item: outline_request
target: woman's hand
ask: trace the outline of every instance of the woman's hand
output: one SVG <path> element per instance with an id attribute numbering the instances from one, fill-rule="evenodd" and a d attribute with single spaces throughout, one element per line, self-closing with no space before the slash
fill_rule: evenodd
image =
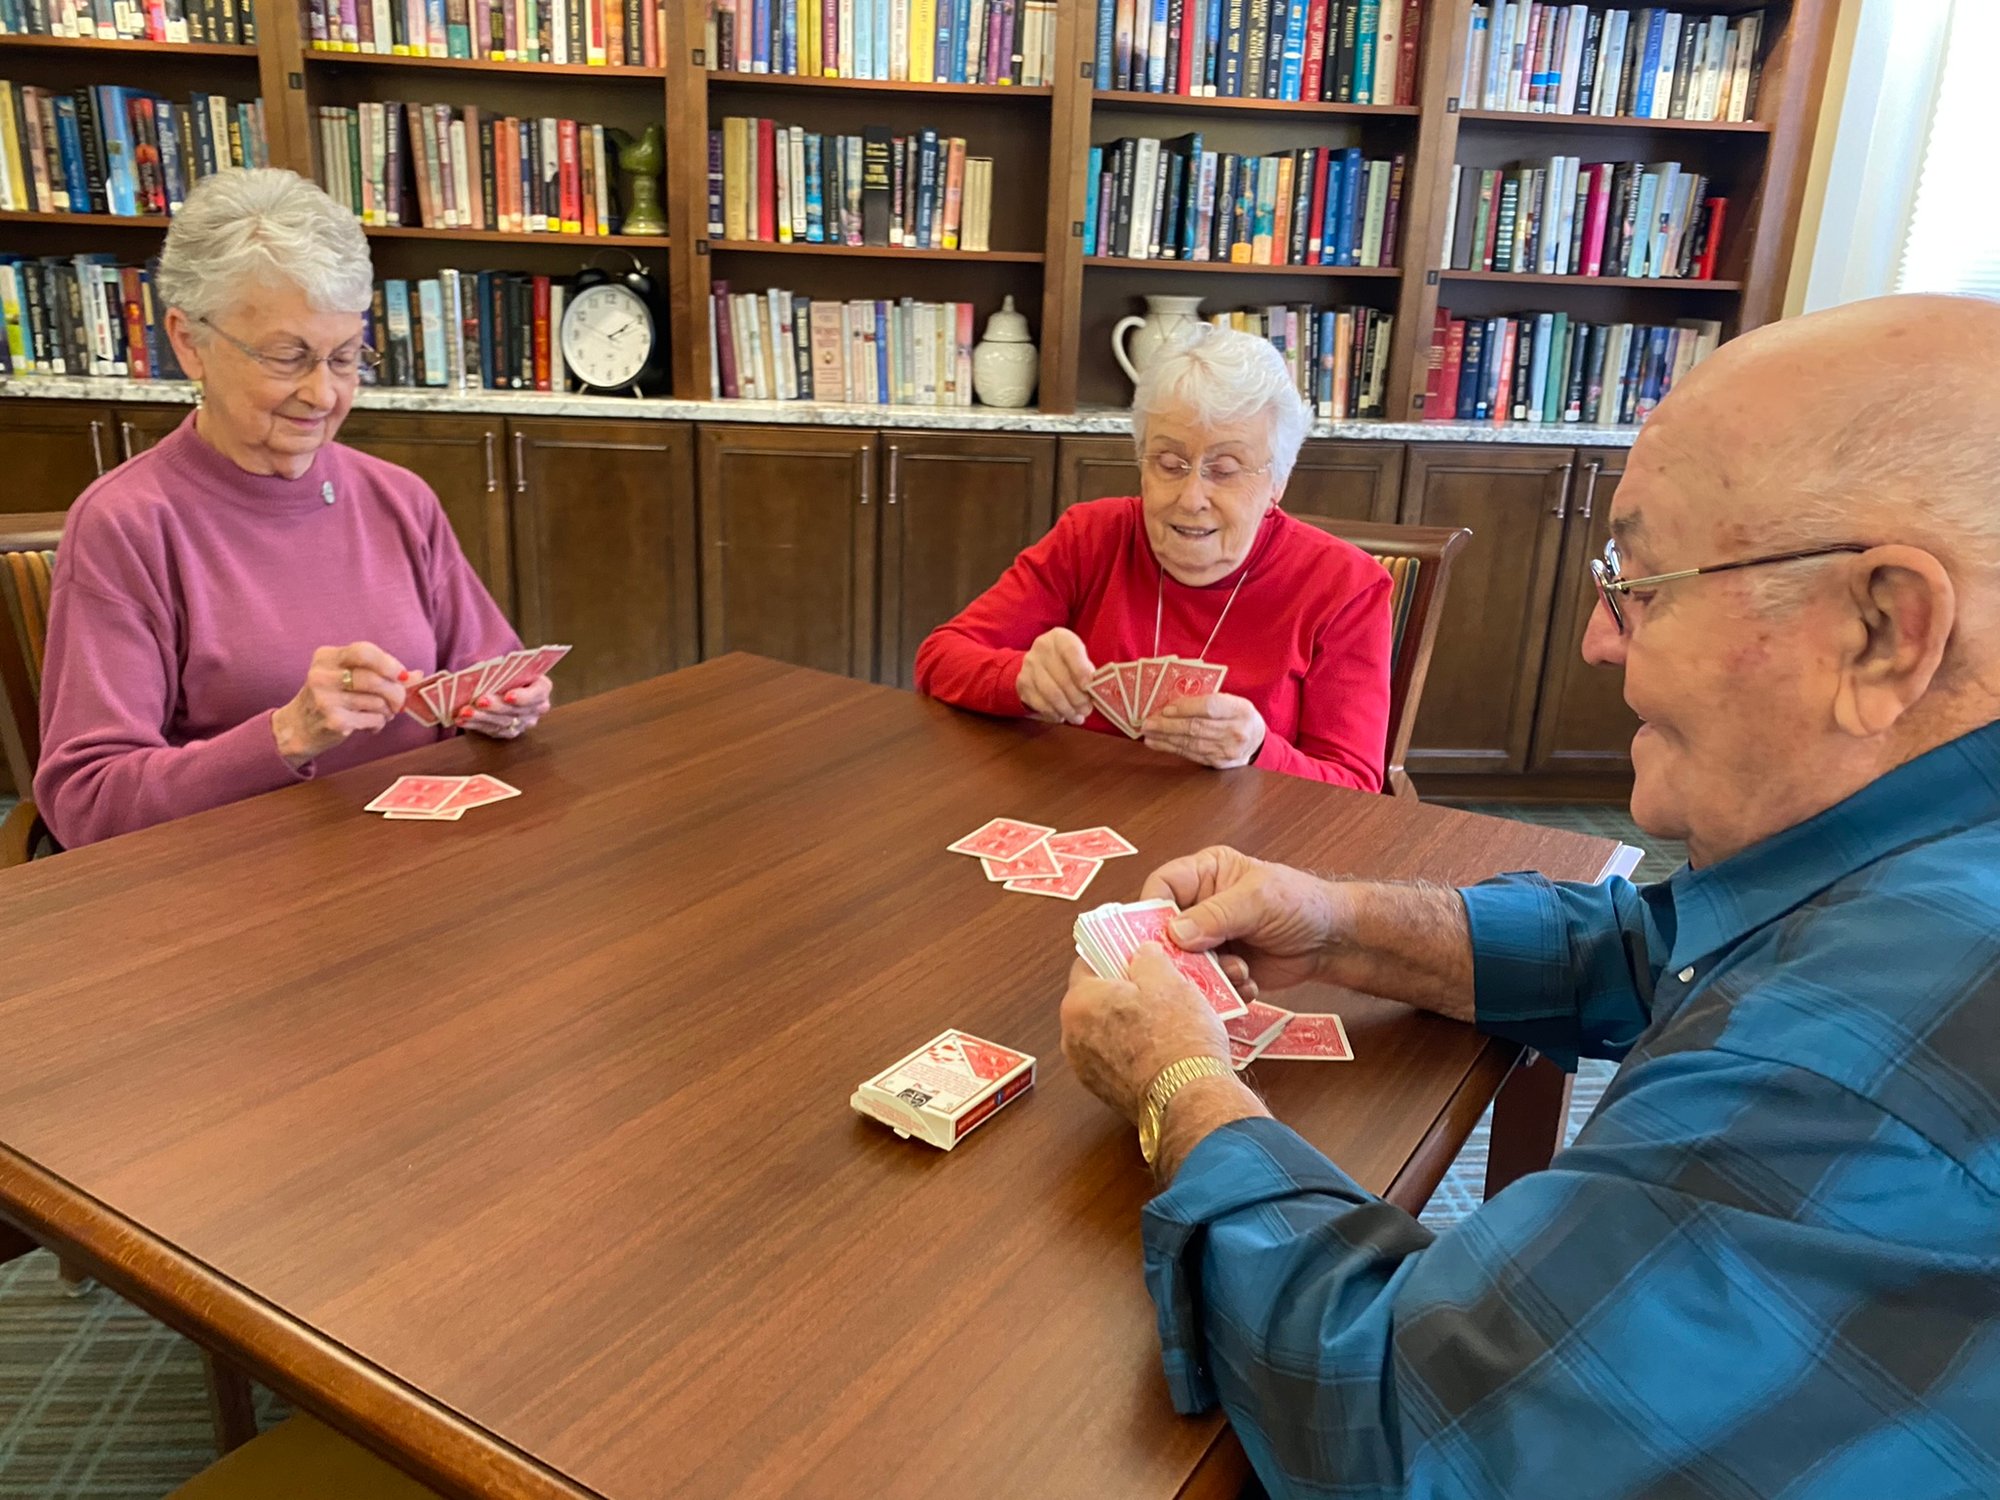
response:
<path id="1" fill-rule="evenodd" d="M 405 706 L 404 682 L 412 675 L 397 660 L 372 642 L 358 642 L 342 647 L 322 647 L 314 652 L 306 679 L 295 699 L 272 715 L 272 726 L 280 755 L 296 770 L 344 741 L 355 732 L 382 730 Z"/>
<path id="2" fill-rule="evenodd" d="M 503 694 L 485 694 L 461 710 L 455 727 L 501 739 L 517 738 L 535 725 L 548 710 L 552 699 L 552 680 L 545 674 Z"/>
<path id="3" fill-rule="evenodd" d="M 1261 748 L 1268 731 L 1259 711 L 1247 698 L 1219 693 L 1180 699 L 1149 716 L 1142 727 L 1144 743 L 1155 749 L 1177 754 L 1196 763 L 1220 769 L 1235 768 L 1248 764 Z"/>
<path id="4" fill-rule="evenodd" d="M 1093 708 L 1087 685 L 1095 670 L 1081 639 L 1072 631 L 1057 626 L 1037 638 L 1024 657 L 1016 686 L 1018 695 L 1031 714 L 1045 721 L 1081 725 Z"/>

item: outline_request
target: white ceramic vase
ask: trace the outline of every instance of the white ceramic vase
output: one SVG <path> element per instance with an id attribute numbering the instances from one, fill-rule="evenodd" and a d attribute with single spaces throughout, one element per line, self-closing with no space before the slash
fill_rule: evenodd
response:
<path id="1" fill-rule="evenodd" d="M 973 388 L 980 402 L 994 408 L 1017 408 L 1026 406 L 1034 393 L 1039 373 L 1039 352 L 1031 339 L 1026 318 L 1014 308 L 1014 298 L 1006 296 L 1002 308 L 990 316 L 983 338 L 972 353 Z"/>
<path id="2" fill-rule="evenodd" d="M 1121 319 L 1112 331 L 1112 349 L 1120 365 L 1135 384 L 1160 349 L 1199 323 L 1200 296 L 1150 295 L 1145 297 L 1147 312 L 1143 318 L 1133 315 Z"/>

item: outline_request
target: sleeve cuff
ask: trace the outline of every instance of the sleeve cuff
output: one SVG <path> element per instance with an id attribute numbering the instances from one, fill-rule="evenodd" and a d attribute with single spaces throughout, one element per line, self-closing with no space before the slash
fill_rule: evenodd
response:
<path id="1" fill-rule="evenodd" d="M 1343 1198 L 1358 1205 L 1374 1201 L 1357 1183 L 1290 1129 L 1271 1118 L 1259 1117 L 1232 1122 L 1212 1132 L 1190 1152 L 1171 1186 L 1148 1204 L 1143 1217 L 1145 1276 L 1155 1304 L 1165 1374 L 1176 1411 L 1190 1416 L 1211 1409 L 1219 1399 L 1206 1363 L 1201 1321 L 1201 1262 L 1208 1224 L 1244 1209 L 1307 1192 Z"/>
<path id="2" fill-rule="evenodd" d="M 1536 1047 L 1567 1071 L 1573 1071 L 1578 1061 L 1573 1039 L 1566 1050 L 1557 1035 L 1573 1036 L 1576 1023 L 1567 927 L 1557 891 L 1545 877 L 1530 873 L 1510 873 L 1461 891 L 1473 953 L 1476 1026 Z"/>

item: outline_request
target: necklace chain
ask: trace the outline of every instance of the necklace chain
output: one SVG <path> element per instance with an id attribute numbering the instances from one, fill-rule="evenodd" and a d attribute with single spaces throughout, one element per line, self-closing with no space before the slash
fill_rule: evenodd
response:
<path id="1" fill-rule="evenodd" d="M 1197 659 L 1207 661 L 1208 651 L 1219 632 L 1236 598 L 1250 575 L 1251 569 L 1247 566 L 1234 587 Z M 1160 642 L 1162 630 L 1165 572 L 1156 559 L 1158 571 L 1158 586 L 1156 594 L 1156 616 L 1152 655 L 1157 658 L 1160 654 Z"/>

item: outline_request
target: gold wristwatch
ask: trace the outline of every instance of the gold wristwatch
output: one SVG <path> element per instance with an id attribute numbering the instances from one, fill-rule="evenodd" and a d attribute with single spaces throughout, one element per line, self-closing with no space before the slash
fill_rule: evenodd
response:
<path id="1" fill-rule="evenodd" d="M 1142 1156 L 1149 1166 L 1154 1163 L 1159 1151 L 1161 1133 L 1166 1107 L 1174 1095 L 1185 1085 L 1203 1076 L 1230 1076 L 1234 1070 L 1226 1060 L 1210 1056 L 1193 1056 L 1170 1064 L 1157 1075 L 1145 1094 L 1143 1110 L 1138 1128 Z"/>

